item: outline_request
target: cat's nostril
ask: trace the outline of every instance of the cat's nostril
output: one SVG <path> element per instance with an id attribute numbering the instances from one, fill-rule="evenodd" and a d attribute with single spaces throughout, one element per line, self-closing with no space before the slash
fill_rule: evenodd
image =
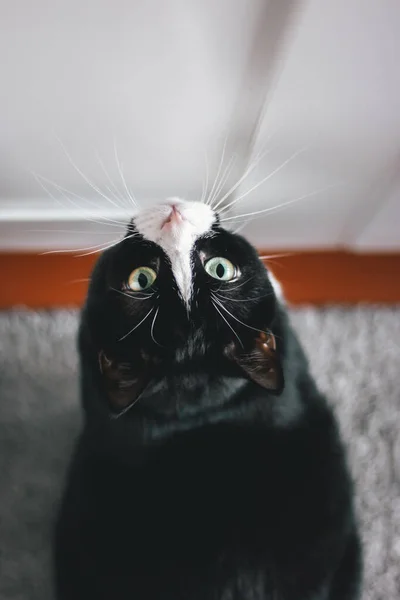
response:
<path id="1" fill-rule="evenodd" d="M 179 205 L 174 204 L 173 203 L 172 208 L 171 218 L 175 218 L 179 220 L 180 220 L 183 218 L 180 210 L 178 209 L 180 208 Z"/>
<path id="2" fill-rule="evenodd" d="M 162 225 L 162 229 L 163 228 L 168 225 L 170 225 L 174 223 L 179 223 L 183 221 L 184 219 L 178 207 L 179 205 L 175 204 L 171 204 L 171 211 L 169 215 L 165 220 Z"/>

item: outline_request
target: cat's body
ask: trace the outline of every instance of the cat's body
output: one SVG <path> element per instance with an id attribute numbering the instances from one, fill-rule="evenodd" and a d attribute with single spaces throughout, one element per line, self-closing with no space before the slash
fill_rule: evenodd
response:
<path id="1" fill-rule="evenodd" d="M 277 304 L 264 268 L 247 242 L 220 229 L 217 220 L 210 225 L 215 235 L 201 234 L 191 243 L 193 280 L 189 283 L 185 264 L 181 271 L 176 257 L 174 285 L 170 286 L 174 263 L 153 240 L 144 242 L 139 224 L 134 223 L 130 239 L 123 243 L 133 250 L 115 248 L 101 258 L 95 270 L 81 325 L 82 397 L 86 415 L 85 426 L 73 458 L 56 531 L 56 583 L 58 600 L 355 600 L 359 595 L 360 551 L 352 503 L 352 488 L 335 419 L 309 374 L 307 362 L 282 307 Z M 134 311 L 124 294 L 109 294 L 135 267 L 140 244 L 141 265 L 158 264 L 157 296 L 170 304 L 155 304 L 145 327 L 151 296 L 136 290 Z M 218 282 L 218 291 L 196 266 L 197 254 L 215 279 L 223 264 L 227 274 L 230 265 L 221 259 L 214 270 L 206 265 L 211 256 L 236 258 L 236 276 Z M 223 308 L 208 299 L 228 298 L 230 315 L 240 315 L 240 322 L 230 319 L 234 332 L 222 318 Z M 151 318 L 159 308 L 160 323 Z M 282 392 L 281 368 L 286 381 Z"/>

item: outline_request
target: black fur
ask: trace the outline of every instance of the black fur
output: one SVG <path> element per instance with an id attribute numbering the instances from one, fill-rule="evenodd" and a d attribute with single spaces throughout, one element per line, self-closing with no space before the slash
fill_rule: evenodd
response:
<path id="1" fill-rule="evenodd" d="M 216 224 L 211 235 L 198 241 L 193 252 L 195 278 L 190 312 L 183 304 L 173 283 L 169 262 L 160 248 L 136 235 L 102 254 L 94 270 L 80 328 L 81 383 L 86 422 L 72 461 L 56 530 L 55 550 L 56 598 L 60 600 L 354 600 L 359 597 L 360 549 L 352 502 L 353 491 L 335 418 L 311 378 L 305 356 L 289 324 L 285 311 L 276 301 L 268 275 L 254 249 L 242 238 L 224 231 Z M 284 390 L 279 395 L 260 386 L 233 356 L 251 355 L 258 334 L 256 330 L 273 331 L 285 381 Z M 151 296 L 129 294 L 124 285 L 134 267 L 149 265 L 159 272 Z M 209 277 L 201 264 L 208 256 L 224 256 L 240 269 L 240 277 L 234 283 L 222 283 Z M 213 293 L 219 294 L 225 307 L 249 329 L 219 308 L 239 337 L 243 347 L 211 302 Z M 101 352 L 110 368 L 110 382 L 101 366 Z M 154 311 L 129 336 L 122 337 L 141 321 L 152 307 Z M 126 413 L 113 401 L 126 401 Z"/>

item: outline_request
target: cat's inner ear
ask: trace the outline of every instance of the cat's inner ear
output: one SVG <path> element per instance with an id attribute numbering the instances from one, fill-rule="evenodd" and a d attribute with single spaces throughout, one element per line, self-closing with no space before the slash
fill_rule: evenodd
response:
<path id="1" fill-rule="evenodd" d="M 233 345 L 227 348 L 227 354 L 241 369 L 247 377 L 259 385 L 273 393 L 278 395 L 283 391 L 284 385 L 283 371 L 277 350 L 275 336 L 270 332 L 261 332 L 259 336 L 254 339 L 254 343 L 252 348 L 244 350 L 236 345 Z"/>
<path id="2" fill-rule="evenodd" d="M 100 371 L 103 377 L 108 402 L 111 410 L 115 412 L 119 412 L 134 403 L 146 386 L 150 378 L 149 365 L 144 360 L 135 367 L 131 364 L 116 361 L 108 358 L 102 350 L 98 355 Z"/>

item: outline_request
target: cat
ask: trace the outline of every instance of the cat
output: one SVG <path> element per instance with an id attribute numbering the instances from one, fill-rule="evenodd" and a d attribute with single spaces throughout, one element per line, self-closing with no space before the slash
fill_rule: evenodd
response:
<path id="1" fill-rule="evenodd" d="M 208 204 L 172 199 L 134 215 L 122 241 L 100 255 L 93 271 L 79 329 L 79 344 L 84 425 L 73 456 L 55 529 L 54 563 L 56 600 L 355 600 L 359 598 L 362 567 L 361 549 L 353 504 L 353 488 L 335 417 L 310 375 L 306 357 L 290 324 L 278 287 L 250 242 L 222 228 L 219 216 Z"/>

